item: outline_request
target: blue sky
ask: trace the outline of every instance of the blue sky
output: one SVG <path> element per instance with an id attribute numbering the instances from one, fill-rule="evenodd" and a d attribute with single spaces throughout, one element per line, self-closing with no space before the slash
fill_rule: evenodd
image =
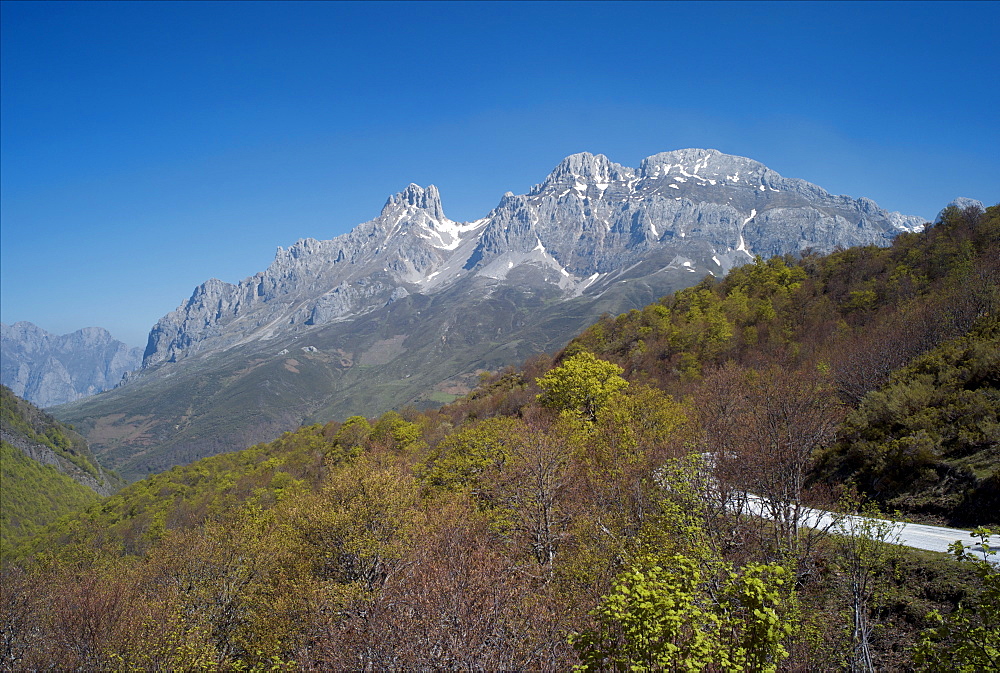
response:
<path id="1" fill-rule="evenodd" d="M 56 334 L 98 324 L 132 345 L 144 345 L 148 329 L 210 276 L 234 282 L 268 267 L 276 248 L 306 237 L 329 239 L 377 216 L 387 197 L 411 183 L 438 185 L 448 217 L 462 221 L 484 216 L 507 190 L 523 194 L 569 153 L 590 150 L 632 167 L 652 153 L 688 147 L 709 147 L 759 160 L 785 176 L 807 179 L 832 192 L 872 198 L 885 208 L 930 218 L 957 195 L 1000 202 L 1000 52 L 994 43 L 1000 3 L 748 3 L 526 3 L 4 2 L 0 6 L 0 133 L 0 311 L 5 324 L 27 319 Z"/>

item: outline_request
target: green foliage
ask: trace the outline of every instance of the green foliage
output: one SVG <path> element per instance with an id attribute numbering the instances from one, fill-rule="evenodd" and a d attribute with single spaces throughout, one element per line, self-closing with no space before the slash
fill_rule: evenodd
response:
<path id="1" fill-rule="evenodd" d="M 484 480 L 501 468 L 511 455 L 510 441 L 522 423 L 515 418 L 499 417 L 470 424 L 450 434 L 433 449 L 417 468 L 418 477 L 423 484 L 430 488 L 447 490 L 468 487 L 475 493 L 481 492 Z"/>
<path id="2" fill-rule="evenodd" d="M 372 431 L 372 427 L 364 416 L 350 416 L 337 431 L 333 438 L 333 443 L 343 452 L 347 455 L 355 455 L 362 450 Z"/>
<path id="3" fill-rule="evenodd" d="M 95 491 L 74 481 L 51 466 L 39 464 L 6 442 L 0 442 L 0 483 L 2 487 L 0 513 L 0 554 L 6 556 L 17 543 L 29 537 L 65 515 L 82 510 L 101 499 Z"/>
<path id="4" fill-rule="evenodd" d="M 991 523 L 1000 509 L 1000 464 L 992 448 L 998 444 L 997 397 L 998 347 L 994 328 L 1000 308 L 1000 206 L 981 211 L 974 208 L 944 213 L 942 221 L 919 235 L 900 235 L 889 248 L 852 248 L 824 256 L 762 260 L 734 269 L 721 281 L 707 280 L 644 309 L 602 319 L 574 341 L 567 352 L 586 349 L 623 367 L 627 379 L 652 381 L 676 395 L 687 395 L 728 361 L 746 368 L 773 364 L 789 370 L 814 367 L 817 361 L 827 361 L 841 401 L 861 406 L 841 434 L 841 446 L 825 455 L 821 470 L 811 475 L 836 483 L 850 481 L 885 507 L 948 519 L 954 526 Z"/>
<path id="5" fill-rule="evenodd" d="M 421 438 L 421 429 L 417 424 L 407 421 L 394 411 L 390 411 L 381 416 L 372 428 L 368 439 L 371 443 L 379 445 L 396 452 L 414 451 L 420 448 Z"/>
<path id="6" fill-rule="evenodd" d="M 24 543 L 16 552 L 17 557 L 54 547 L 58 553 L 73 554 L 99 540 L 113 540 L 128 554 L 142 554 L 171 530 L 196 526 L 208 519 L 217 517 L 248 502 L 268 507 L 316 484 L 321 478 L 326 465 L 335 465 L 356 455 L 355 447 L 326 438 L 324 426 L 314 425 L 284 435 L 272 443 L 257 445 L 243 451 L 215 456 L 184 466 L 180 466 L 133 484 L 88 510 L 76 519 L 60 521 Z"/>
<path id="7" fill-rule="evenodd" d="M 538 397 L 542 405 L 562 411 L 567 411 L 579 414 L 584 418 L 593 419 L 599 410 L 614 393 L 627 387 L 629 382 L 622 378 L 623 369 L 617 365 L 600 359 L 590 352 L 580 352 L 566 359 L 562 364 L 535 381 L 543 391 Z"/>
<path id="8" fill-rule="evenodd" d="M 782 643 L 792 628 L 781 614 L 783 600 L 781 588 L 788 578 L 787 570 L 778 565 L 749 564 L 738 573 L 725 564 L 714 568 L 720 576 L 712 583 L 696 559 L 678 554 L 662 559 L 643 557 L 617 578 L 611 593 L 604 597 L 594 613 L 598 626 L 594 630 L 574 635 L 571 640 L 582 661 L 579 670 L 700 671 L 717 667 L 723 670 L 744 671 L 775 671 L 779 662 L 788 655 Z"/>
<path id="9" fill-rule="evenodd" d="M 615 580 L 611 591 L 592 613 L 596 620 L 596 628 L 572 635 L 571 641 L 581 658 L 581 670 L 773 671 L 788 654 L 785 643 L 794 628 L 794 600 L 789 571 L 779 564 L 746 563 L 741 567 L 725 559 L 715 550 L 705 511 L 705 489 L 711 487 L 707 465 L 698 455 L 668 461 L 659 471 L 658 480 L 663 490 L 658 517 L 645 528 L 639 555 Z"/>
<path id="10" fill-rule="evenodd" d="M 416 506 L 419 488 L 411 475 L 402 473 L 392 464 L 366 454 L 353 462 L 341 465 L 331 471 L 317 496 L 300 500 L 295 509 L 303 513 L 299 531 L 322 560 L 322 575 L 342 583 L 358 583 L 367 592 L 375 590 L 389 568 L 403 556 L 409 544 L 408 538 L 417 519 Z"/>
<path id="11" fill-rule="evenodd" d="M 943 615 L 936 610 L 929 616 L 937 623 L 935 627 L 924 632 L 915 652 L 915 661 L 926 671 L 956 671 L 972 673 L 989 670 L 1000 670 L 1000 569 L 988 559 L 997 551 L 988 544 L 994 533 L 986 528 L 978 528 L 970 534 L 979 540 L 981 559 L 959 540 L 950 549 L 958 561 L 972 566 L 980 582 L 980 591 L 973 601 L 961 604 L 952 614 Z"/>
<path id="12" fill-rule="evenodd" d="M 1000 477 L 996 448 L 1000 443 L 1000 317 L 988 315 L 981 318 L 966 336 L 948 341 L 896 372 L 885 387 L 869 393 L 845 421 L 837 447 L 826 457 L 823 471 L 852 479 L 865 492 L 889 504 L 915 512 L 944 513 L 950 510 L 956 522 L 982 520 L 995 515 L 998 502 L 995 487 Z"/>
<path id="13" fill-rule="evenodd" d="M 28 402 L 19 398 L 6 386 L 0 386 L 0 423 L 9 431 L 16 432 L 30 441 L 41 444 L 51 449 L 58 455 L 99 481 L 101 476 L 95 466 L 96 462 L 87 445 L 86 441 L 78 434 Z"/>

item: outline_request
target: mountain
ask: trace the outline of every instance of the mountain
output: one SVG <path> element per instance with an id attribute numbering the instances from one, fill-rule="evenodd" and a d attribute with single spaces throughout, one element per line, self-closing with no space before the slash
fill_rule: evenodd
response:
<path id="1" fill-rule="evenodd" d="M 472 277 L 496 282 L 527 274 L 535 284 L 555 287 L 563 297 L 595 296 L 620 280 L 668 272 L 723 275 L 730 267 L 752 260 L 755 253 L 765 257 L 798 252 L 807 247 L 826 253 L 837 246 L 886 245 L 900 230 L 918 230 L 923 220 L 882 211 L 871 200 L 834 196 L 802 180 L 786 179 L 757 162 L 711 150 L 683 150 L 649 156 L 636 171 L 587 152 L 567 157 L 543 182 L 521 197 L 508 193 L 487 217 L 470 223 L 458 223 L 446 218 L 437 188 L 412 185 L 388 200 L 379 217 L 329 241 L 301 240 L 287 250 L 279 248 L 273 265 L 236 285 L 213 279 L 198 287 L 187 302 L 160 320 L 150 334 L 143 361 L 143 368 L 211 350 L 353 318 L 411 294 L 433 295 Z M 667 263 L 654 270 L 635 266 L 658 258 Z"/>
<path id="2" fill-rule="evenodd" d="M 199 286 L 184 304 L 159 320 L 150 333 L 141 368 L 122 388 L 60 408 L 53 412 L 81 428 L 100 457 L 130 478 L 267 439 L 302 422 L 378 412 L 411 403 L 442 402 L 468 390 L 482 369 L 495 369 L 559 347 L 603 312 L 620 313 L 752 260 L 756 254 L 765 257 L 862 245 L 887 246 L 898 233 L 922 229 L 922 219 L 881 210 L 872 200 L 833 195 L 803 180 L 785 178 L 758 162 L 712 150 L 689 149 L 652 155 L 634 170 L 588 152 L 569 156 L 526 195 L 505 194 L 489 215 L 471 222 L 455 222 L 446 217 L 437 188 L 412 185 L 386 201 L 380 216 L 333 240 L 302 239 L 286 250 L 280 247 L 270 268 L 233 285 L 214 278 Z"/>
<path id="3" fill-rule="evenodd" d="M 730 445 L 781 446 L 771 426 L 746 421 L 760 413 L 806 421 L 809 415 L 783 405 L 781 387 L 769 388 L 768 373 L 799 371 L 826 372 L 828 389 L 836 392 L 837 403 L 827 416 L 838 424 L 837 439 L 811 456 L 811 479 L 823 489 L 849 484 L 888 512 L 900 512 L 919 521 L 968 528 L 997 525 L 1000 506 L 1000 208 L 959 202 L 942 210 L 936 225 L 919 234 L 899 236 L 889 248 L 850 248 L 824 256 L 808 255 L 792 264 L 778 258 L 737 268 L 719 282 L 712 279 L 667 297 L 647 308 L 599 321 L 568 345 L 564 353 L 584 349 L 621 366 L 633 380 L 652 383 L 679 399 L 692 399 L 708 435 L 704 450 Z M 477 401 L 476 418 L 487 417 L 489 404 Z M 748 464 L 738 457 L 733 470 L 744 473 Z"/>
<path id="4" fill-rule="evenodd" d="M 940 224 L 953 207 L 961 211 L 965 211 L 970 207 L 976 209 L 985 211 L 986 207 L 981 201 L 965 197 L 958 197 L 952 201 L 944 208 L 939 212 L 935 219 L 934 224 Z"/>
<path id="5" fill-rule="evenodd" d="M 103 328 L 89 327 L 61 336 L 54 335 L 29 322 L 17 322 L 10 326 L 0 323 L 0 383 L 7 386 L 17 395 L 42 407 L 58 405 L 107 390 L 116 386 L 126 372 L 136 369 L 141 365 L 142 349 L 130 347 L 114 338 Z"/>

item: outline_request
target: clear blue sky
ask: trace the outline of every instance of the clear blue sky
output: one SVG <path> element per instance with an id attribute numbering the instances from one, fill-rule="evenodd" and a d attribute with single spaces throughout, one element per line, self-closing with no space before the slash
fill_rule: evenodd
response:
<path id="1" fill-rule="evenodd" d="M 98 324 L 132 345 L 144 345 L 148 329 L 210 276 L 235 282 L 267 267 L 276 249 L 304 237 L 331 238 L 378 214 L 386 198 L 412 182 L 439 186 L 446 214 L 459 221 L 483 217 L 507 190 L 523 194 L 569 153 L 588 150 L 629 166 L 658 151 L 704 146 L 757 159 L 785 176 L 807 179 L 835 193 L 871 197 L 885 208 L 930 218 L 953 197 L 968 196 L 992 204 L 1000 200 L 1000 50 L 996 47 L 999 3 L 678 3 L 497 3 L 3 2 L 1 7 L 2 237 L 2 321 L 29 320 L 56 334 Z"/>

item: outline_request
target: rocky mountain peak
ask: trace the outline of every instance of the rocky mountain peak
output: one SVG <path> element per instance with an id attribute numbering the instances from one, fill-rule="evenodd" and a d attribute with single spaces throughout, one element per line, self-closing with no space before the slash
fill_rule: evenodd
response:
<path id="1" fill-rule="evenodd" d="M 883 211 L 873 201 L 833 195 L 803 180 L 784 177 L 756 161 L 710 149 L 682 149 L 648 156 L 637 170 L 612 162 L 605 155 L 582 152 L 565 157 L 529 194 L 506 193 L 487 217 L 468 223 L 453 222 L 445 217 L 437 187 L 412 184 L 387 199 L 380 216 L 332 240 L 305 238 L 278 252 L 271 267 L 234 285 L 213 279 L 198 288 L 189 301 L 160 320 L 151 332 L 143 368 L 199 352 L 221 350 L 249 342 L 297 334 L 338 321 L 352 320 L 388 305 L 405 293 L 436 294 L 458 283 L 484 279 L 528 285 L 569 298 L 587 293 L 597 296 L 614 285 L 648 275 L 662 293 L 709 273 L 719 275 L 757 255 L 793 254 L 805 248 L 827 251 L 839 246 L 886 244 L 900 231 L 915 227 L 917 218 Z"/>
<path id="2" fill-rule="evenodd" d="M 4 336 L 24 344 L 26 348 L 35 348 L 40 344 L 45 342 L 51 335 L 44 330 L 30 322 L 26 321 L 19 321 L 8 326 L 1 323 Z"/>
<path id="3" fill-rule="evenodd" d="M 263 440 L 308 418 L 367 415 L 404 405 L 456 377 L 473 376 L 478 369 L 493 369 L 557 348 L 603 312 L 618 313 L 642 306 L 711 275 L 718 277 L 757 256 L 795 255 L 809 248 L 821 253 L 857 245 L 888 245 L 915 218 L 886 212 L 870 200 L 834 195 L 800 178 L 785 178 L 755 160 L 698 148 L 653 154 L 636 169 L 619 165 L 600 154 L 578 153 L 563 159 L 541 184 L 527 194 L 505 193 L 490 213 L 469 223 L 445 219 L 437 188 L 410 185 L 387 200 L 381 215 L 331 240 L 302 239 L 286 250 L 266 269 L 233 285 L 209 280 L 184 305 L 160 319 L 151 331 L 142 369 L 123 390 L 105 396 L 121 408 L 107 419 L 144 419 L 148 414 L 162 414 L 162 422 L 149 431 L 149 451 L 141 455 L 148 468 L 150 455 L 169 466 L 172 456 L 199 456 Z M 236 422 L 253 427 L 253 435 L 232 436 Z M 183 401 L 161 413 L 168 391 Z M 226 421 L 209 412 L 219 403 L 226 409 Z M 122 432 L 133 433 L 133 420 L 120 420 Z M 101 402 L 101 415 L 114 408 Z"/>
<path id="4" fill-rule="evenodd" d="M 531 189 L 530 195 L 536 195 L 548 190 L 573 188 L 582 191 L 589 185 L 603 185 L 602 189 L 615 182 L 623 182 L 635 176 L 633 170 L 611 161 L 603 154 L 594 155 L 588 152 L 582 152 L 567 156 L 549 175 L 544 182 Z"/>
<path id="5" fill-rule="evenodd" d="M 429 185 L 426 189 L 412 183 L 402 191 L 388 198 L 381 212 L 382 217 L 395 213 L 403 213 L 407 211 L 424 210 L 432 219 L 442 221 L 447 219 L 443 210 L 438 189 L 435 185 Z"/>
<path id="6" fill-rule="evenodd" d="M 642 161 L 639 168 L 639 176 L 643 179 L 653 179 L 671 176 L 707 180 L 725 181 L 734 184 L 744 181 L 754 181 L 759 184 L 760 178 L 766 174 L 773 174 L 773 177 L 780 177 L 761 163 L 744 157 L 729 155 L 713 149 L 683 149 L 651 155 Z"/>
<path id="7" fill-rule="evenodd" d="M 975 207 L 981 210 L 985 210 L 984 204 L 978 200 L 965 197 L 958 197 L 952 201 L 943 209 L 938 213 L 935 219 L 935 224 L 940 222 L 943 214 L 948 208 L 955 207 L 961 210 L 964 210 L 970 207 Z"/>

